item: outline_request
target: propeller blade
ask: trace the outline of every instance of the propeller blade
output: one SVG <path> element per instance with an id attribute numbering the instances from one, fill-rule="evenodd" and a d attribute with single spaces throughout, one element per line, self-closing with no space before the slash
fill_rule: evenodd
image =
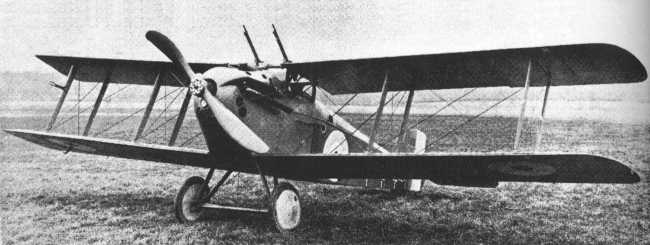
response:
<path id="1" fill-rule="evenodd" d="M 242 146 L 253 152 L 260 153 L 265 153 L 269 151 L 269 146 L 260 138 L 232 112 L 228 109 L 215 97 L 208 91 L 206 91 L 202 94 L 204 99 L 212 111 L 222 128 L 234 139 Z"/>
<path id="2" fill-rule="evenodd" d="M 151 30 L 146 33 L 146 38 L 164 54 L 176 65 L 182 70 L 186 73 L 188 79 L 187 83 L 188 85 L 195 76 L 193 71 L 178 48 L 176 46 L 170 39 L 161 33 L 156 31 Z"/>
<path id="3" fill-rule="evenodd" d="M 265 153 L 269 151 L 269 146 L 235 115 L 229 110 L 213 95 L 203 87 L 202 96 L 210 108 L 220 125 L 229 136 L 239 143 L 243 147 L 251 151 L 258 153 Z M 186 61 L 181 52 L 171 40 L 164 35 L 156 31 L 147 31 L 146 38 L 152 43 L 172 61 L 176 65 L 184 71 L 189 79 L 188 86 L 194 80 L 201 80 L 203 85 L 207 83 L 201 77 L 197 76 Z"/>

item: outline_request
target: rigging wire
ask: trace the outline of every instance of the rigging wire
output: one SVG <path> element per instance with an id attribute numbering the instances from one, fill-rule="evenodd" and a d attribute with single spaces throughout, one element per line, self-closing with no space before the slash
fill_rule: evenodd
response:
<path id="1" fill-rule="evenodd" d="M 163 111 L 164 115 L 165 116 L 162 116 L 166 118 L 168 114 L 167 111 L 168 109 L 176 98 L 177 97 L 180 95 L 180 91 L 174 98 Z M 167 133 L 166 128 L 167 130 L 166 123 L 170 120 L 166 120 L 163 124 L 160 125 L 165 125 L 163 132 L 163 138 L 166 138 Z M 166 85 L 164 88 L 164 92 L 166 93 L 167 89 Z M 163 102 L 166 103 L 167 101 L 166 97 Z"/>
<path id="2" fill-rule="evenodd" d="M 169 108 L 173 103 L 180 95 L 182 91 L 177 93 L 176 94 L 172 100 L 168 103 L 166 103 L 168 95 L 172 94 L 177 91 L 178 91 L 183 87 L 179 87 L 179 88 L 172 91 L 168 93 L 164 96 L 157 100 L 155 101 L 163 100 L 163 103 L 166 104 L 165 108 L 156 116 L 153 122 L 149 124 L 149 126 L 145 131 L 144 129 L 145 132 L 150 130 L 158 121 L 160 121 L 163 115 Z M 144 135 L 147 135 L 151 133 L 151 132 L 148 133 Z M 166 113 L 165 116 L 163 117 L 166 117 Z"/>
<path id="3" fill-rule="evenodd" d="M 167 117 L 167 112 L 168 110 L 182 92 L 181 90 L 168 104 L 167 104 L 163 111 L 160 112 L 154 122 L 150 124 L 150 127 L 146 130 L 146 133 L 141 136 L 142 139 L 164 126 L 179 115 L 180 115 L 180 112 L 171 117 Z M 161 118 L 168 118 L 159 125 L 152 129 L 153 125 L 157 122 L 161 120 Z M 166 137 L 167 132 L 166 131 L 166 126 L 165 128 L 164 135 L 162 136 Z M 161 114 L 165 113 L 165 115 L 164 116 Z"/>
<path id="4" fill-rule="evenodd" d="M 60 121 L 54 126 L 53 127 L 54 130 L 72 119 L 74 119 L 74 116 L 71 117 L 64 119 L 66 120 Z M 79 113 L 83 113 L 87 111 L 92 108 L 92 104 L 91 106 L 88 106 L 77 112 Z M 163 97 L 157 99 L 156 102 L 160 101 L 159 100 L 164 98 L 167 97 L 173 93 L 174 92 L 179 90 L 177 89 L 173 91 L 164 95 Z M 84 100 L 87 95 L 89 95 L 92 90 L 88 92 L 80 99 L 83 100 Z M 72 111 L 76 107 L 72 107 L 68 112 Z M 74 106 L 80 106 L 80 103 L 78 103 Z M 95 86 L 91 89 L 94 89 L 98 86 Z M 110 98 L 110 96 L 107 96 L 107 98 Z M 144 110 L 142 109 L 138 110 L 140 111 Z"/>
<path id="5" fill-rule="evenodd" d="M 448 103 L 448 100 L 437 93 L 433 90 L 427 90 L 436 97 L 443 102 Z M 457 112 L 462 114 L 463 112 L 461 111 L 453 105 L 450 106 L 450 107 Z"/>
<path id="6" fill-rule="evenodd" d="M 445 105 L 432 114 L 427 116 L 426 118 L 420 120 L 403 132 L 403 133 L 392 138 L 391 141 L 396 139 L 396 138 L 400 137 L 407 132 L 416 127 L 423 122 L 430 119 L 435 116 L 437 115 L 445 109 L 449 107 L 463 98 L 475 91 L 478 88 L 472 88 L 472 89 L 458 97 L 453 100 Z"/>
<path id="7" fill-rule="evenodd" d="M 346 101 L 346 102 L 337 109 L 334 113 L 334 115 L 336 115 L 344 108 L 355 98 L 356 98 L 357 95 L 359 95 L 359 93 L 356 93 L 347 100 Z"/>
<path id="8" fill-rule="evenodd" d="M 66 120 L 61 121 L 54 126 L 53 129 L 55 129 L 59 127 L 69 121 L 75 118 L 75 115 L 72 115 L 71 117 L 64 119 Z M 80 111 L 77 107 L 77 124 L 79 124 L 79 121 L 80 113 L 83 113 L 87 111 L 92 108 L 92 106 L 88 106 L 81 110 Z M 71 108 L 74 109 L 76 108 Z"/>
<path id="9" fill-rule="evenodd" d="M 112 93 L 105 97 L 105 99 L 103 99 L 103 101 L 110 102 L 110 101 L 112 97 L 113 96 L 118 93 L 122 91 L 128 87 L 128 83 L 127 85 L 123 85 L 123 87 Z"/>
<path id="10" fill-rule="evenodd" d="M 450 130 L 449 131 L 432 142 L 426 145 L 421 153 L 425 152 L 427 148 L 428 148 L 432 145 L 437 143 L 441 140 L 445 138 L 450 135 L 457 130 L 467 124 L 478 118 L 487 112 L 491 110 L 502 103 L 518 93 L 523 89 L 521 88 L 520 88 L 504 98 L 500 100 L 486 109 L 482 111 L 476 115 Z"/>
<path id="11" fill-rule="evenodd" d="M 100 134 L 105 132 L 123 122 L 129 118 L 140 112 L 144 110 L 146 108 L 142 108 L 124 117 L 105 128 L 99 132 L 95 133 L 94 136 L 98 136 Z"/>
<path id="12" fill-rule="evenodd" d="M 179 143 L 179 147 L 183 147 L 184 146 L 192 141 L 200 135 L 203 133 L 201 132 L 199 132 L 197 133 L 191 137 L 184 141 L 180 144 Z"/>
<path id="13" fill-rule="evenodd" d="M 336 105 L 337 103 L 332 100 L 327 94 L 327 93 L 324 92 L 324 90 L 319 88 L 321 92 L 320 94 L 322 94 L 332 105 Z"/>
<path id="14" fill-rule="evenodd" d="M 77 98 L 77 102 L 73 107 L 65 112 L 69 112 L 76 108 L 77 110 L 77 122 L 79 128 L 80 124 L 80 113 L 81 113 L 85 112 L 93 107 L 93 105 L 92 105 L 85 107 L 81 110 L 80 109 L 80 104 L 89 94 L 95 90 L 95 89 L 99 84 L 100 83 L 95 83 L 95 85 L 87 92 L 80 98 L 79 99 L 80 89 L 80 85 L 78 85 Z M 103 101 L 110 101 L 110 100 L 114 95 L 123 90 L 128 86 L 126 84 L 124 87 L 120 89 L 116 92 L 114 92 L 103 99 Z M 69 118 L 65 120 L 61 121 L 54 126 L 53 129 L 55 129 L 62 125 L 66 122 L 74 118 L 74 116 Z"/>
<path id="15" fill-rule="evenodd" d="M 394 121 L 393 118 L 398 107 L 400 105 L 404 98 L 407 93 L 402 93 L 402 91 L 397 92 L 402 94 L 399 100 L 396 102 L 397 106 L 396 107 L 395 102 L 392 102 L 391 104 L 392 110 L 389 118 L 390 122 L 389 127 L 387 128 L 392 128 L 393 126 Z"/>
<path id="16" fill-rule="evenodd" d="M 80 97 L 79 99 L 80 93 L 80 87 L 81 81 L 78 81 L 77 92 L 77 135 L 81 134 L 80 133 L 80 114 L 79 110 L 80 104 Z"/>
<path id="17" fill-rule="evenodd" d="M 376 112 L 374 112 L 363 121 L 358 127 L 356 127 L 354 131 L 349 134 L 352 135 L 359 131 L 363 125 L 364 125 L 371 119 L 375 116 Z M 330 154 L 336 149 L 341 146 L 345 141 L 346 143 L 346 139 L 344 139 L 340 142 L 334 147 L 332 149 L 329 153 Z M 390 99 L 383 104 L 389 103 L 399 94 L 397 93 L 395 93 Z"/>
<path id="18" fill-rule="evenodd" d="M 80 102 L 84 100 L 97 86 L 100 83 L 95 83 L 95 86 L 94 86 L 79 99 L 80 89 L 80 85 L 78 85 L 77 94 L 77 103 L 70 108 L 66 110 L 65 109 L 65 113 L 69 113 L 75 111 L 73 110 L 77 109 L 77 124 L 80 124 L 79 119 L 80 115 L 79 114 L 84 112 L 91 108 L 90 106 L 83 109 L 83 110 L 79 111 Z M 53 130 L 59 127 L 64 124 L 64 123 L 73 119 L 74 119 L 74 115 L 72 115 L 72 116 L 62 121 L 60 121 L 53 126 L 52 129 Z"/>
<path id="19" fill-rule="evenodd" d="M 96 89 L 99 84 L 100 83 L 95 83 L 95 85 L 87 92 L 80 98 L 82 99 L 77 98 L 77 103 L 67 110 L 64 111 L 70 113 L 71 112 L 75 109 L 77 109 L 76 107 L 80 105 L 80 101 L 86 100 L 85 99 L 90 93 Z M 79 97 L 78 94 L 77 97 Z"/>

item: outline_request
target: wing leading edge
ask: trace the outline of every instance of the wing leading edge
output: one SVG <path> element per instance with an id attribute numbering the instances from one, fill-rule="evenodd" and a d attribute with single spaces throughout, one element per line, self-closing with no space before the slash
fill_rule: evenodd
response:
<path id="1" fill-rule="evenodd" d="M 15 136 L 31 142 L 51 149 L 118 157 L 132 159 L 152 161 L 194 166 L 201 167 L 209 167 L 215 162 L 207 151 L 188 148 L 163 146 L 108 139 L 89 137 L 85 136 L 69 135 L 28 130 L 3 130 L 6 132 Z"/>
<path id="2" fill-rule="evenodd" d="M 288 74 L 298 74 L 318 83 L 318 85 L 333 94 L 380 92 L 386 72 L 389 78 L 388 89 L 392 91 L 421 90 L 505 86 L 514 87 L 523 87 L 529 60 L 532 64 L 530 86 L 545 86 L 550 79 L 551 86 L 642 82 L 647 78 L 646 70 L 636 57 L 626 50 L 610 44 L 579 44 L 570 45 L 464 52 L 377 58 L 326 61 L 282 64 L 288 69 Z"/>
<path id="3" fill-rule="evenodd" d="M 501 181 L 528 182 L 609 183 L 633 183 L 641 181 L 639 176 L 628 167 L 617 161 L 599 156 L 580 154 L 490 154 L 483 153 L 471 154 L 349 154 L 345 155 L 329 154 L 307 154 L 291 155 L 269 154 L 256 154 L 244 156 L 222 156 L 216 157 L 204 150 L 137 143 L 125 141 L 24 130 L 4 130 L 8 133 L 34 143 L 53 149 L 142 160 L 161 162 L 199 167 L 223 169 L 249 173 L 258 173 L 254 163 L 258 162 L 263 172 L 267 175 L 300 180 L 311 180 L 329 178 L 370 178 L 429 179 L 440 184 L 468 186 L 494 186 Z"/>
<path id="4" fill-rule="evenodd" d="M 101 82 L 109 71 L 111 72 L 111 83 L 149 85 L 153 85 L 157 75 L 162 72 L 166 75 L 172 72 L 183 82 L 185 73 L 179 70 L 170 62 L 134 60 L 96 58 L 42 55 L 37 55 L 36 57 L 49 65 L 63 75 L 67 75 L 72 65 L 78 66 L 78 70 L 75 76 L 75 80 L 86 82 Z M 189 64 L 195 72 L 202 73 L 213 67 L 219 67 L 228 66 L 228 64 L 194 63 Z M 172 76 L 160 76 L 161 85 L 178 87 L 188 85 L 183 85 Z"/>

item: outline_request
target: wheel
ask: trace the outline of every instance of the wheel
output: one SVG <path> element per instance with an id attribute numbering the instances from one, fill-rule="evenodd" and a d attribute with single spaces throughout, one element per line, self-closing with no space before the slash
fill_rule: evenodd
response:
<path id="1" fill-rule="evenodd" d="M 207 195 L 209 190 L 203 178 L 194 175 L 186 180 L 181 187 L 176 196 L 174 204 L 175 217 L 182 223 L 192 222 L 196 221 L 202 217 L 204 210 L 201 206 L 203 204 L 202 199 Z"/>
<path id="2" fill-rule="evenodd" d="M 275 188 L 274 188 L 272 196 L 273 197 L 272 204 L 272 213 L 277 229 L 281 232 L 288 232 L 294 229 L 300 224 L 301 212 L 300 200 L 298 192 L 294 186 L 286 182 L 282 182 Z"/>

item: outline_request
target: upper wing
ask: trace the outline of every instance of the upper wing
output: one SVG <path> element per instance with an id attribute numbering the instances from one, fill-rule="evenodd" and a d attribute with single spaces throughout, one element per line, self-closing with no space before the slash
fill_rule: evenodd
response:
<path id="1" fill-rule="evenodd" d="M 598 156 L 574 154 L 407 154 L 356 154 L 340 155 L 318 154 L 285 155 L 271 154 L 227 156 L 220 155 L 218 159 L 207 151 L 176 147 L 172 147 L 90 137 L 23 130 L 4 130 L 8 133 L 40 145 L 55 149 L 93 154 L 211 168 L 224 169 L 250 173 L 258 173 L 254 163 L 258 163 L 266 175 L 303 180 L 311 180 L 327 178 L 412 178 L 429 179 L 440 184 L 475 186 L 493 186 L 500 181 L 572 182 L 577 183 L 634 183 L 640 180 L 639 176 L 621 162 Z"/>
<path id="2" fill-rule="evenodd" d="M 261 155 L 255 156 L 264 172 L 269 175 L 300 179 L 345 178 L 392 178 L 429 179 L 440 184 L 472 186 L 492 186 L 501 181 L 550 182 L 589 183 L 634 183 L 640 181 L 639 176 L 628 167 L 617 161 L 598 156 L 581 154 L 487 154 L 483 153 L 467 154 L 451 153 L 453 154 L 360 154 L 338 155 L 311 154 L 301 155 Z"/>
<path id="3" fill-rule="evenodd" d="M 514 87 L 523 86 L 527 71 L 528 61 L 532 62 L 530 86 L 545 86 L 548 80 L 551 79 L 551 85 L 575 85 L 640 82 L 648 77 L 643 65 L 631 53 L 617 46 L 606 44 L 580 44 L 574 45 L 554 46 L 453 53 L 377 58 L 296 63 L 284 64 L 290 74 L 298 74 L 318 83 L 318 85 L 332 94 L 380 92 L 384 77 L 388 73 L 388 89 L 392 91 L 440 89 L 457 88 L 507 86 Z"/>
<path id="4" fill-rule="evenodd" d="M 78 70 L 75 79 L 79 81 L 90 82 L 101 82 L 105 77 L 107 72 L 111 69 L 111 83 L 153 85 L 155 79 L 158 73 L 163 72 L 174 72 L 179 78 L 181 82 L 185 73 L 177 69 L 171 62 L 112 59 L 58 56 L 37 55 L 36 57 L 49 65 L 62 74 L 67 75 L 72 65 L 78 66 Z M 222 66 L 228 66 L 228 64 L 190 63 L 190 65 L 195 72 L 202 73 L 213 67 Z M 161 85 L 172 86 L 186 86 L 177 81 L 171 76 L 161 76 Z"/>

